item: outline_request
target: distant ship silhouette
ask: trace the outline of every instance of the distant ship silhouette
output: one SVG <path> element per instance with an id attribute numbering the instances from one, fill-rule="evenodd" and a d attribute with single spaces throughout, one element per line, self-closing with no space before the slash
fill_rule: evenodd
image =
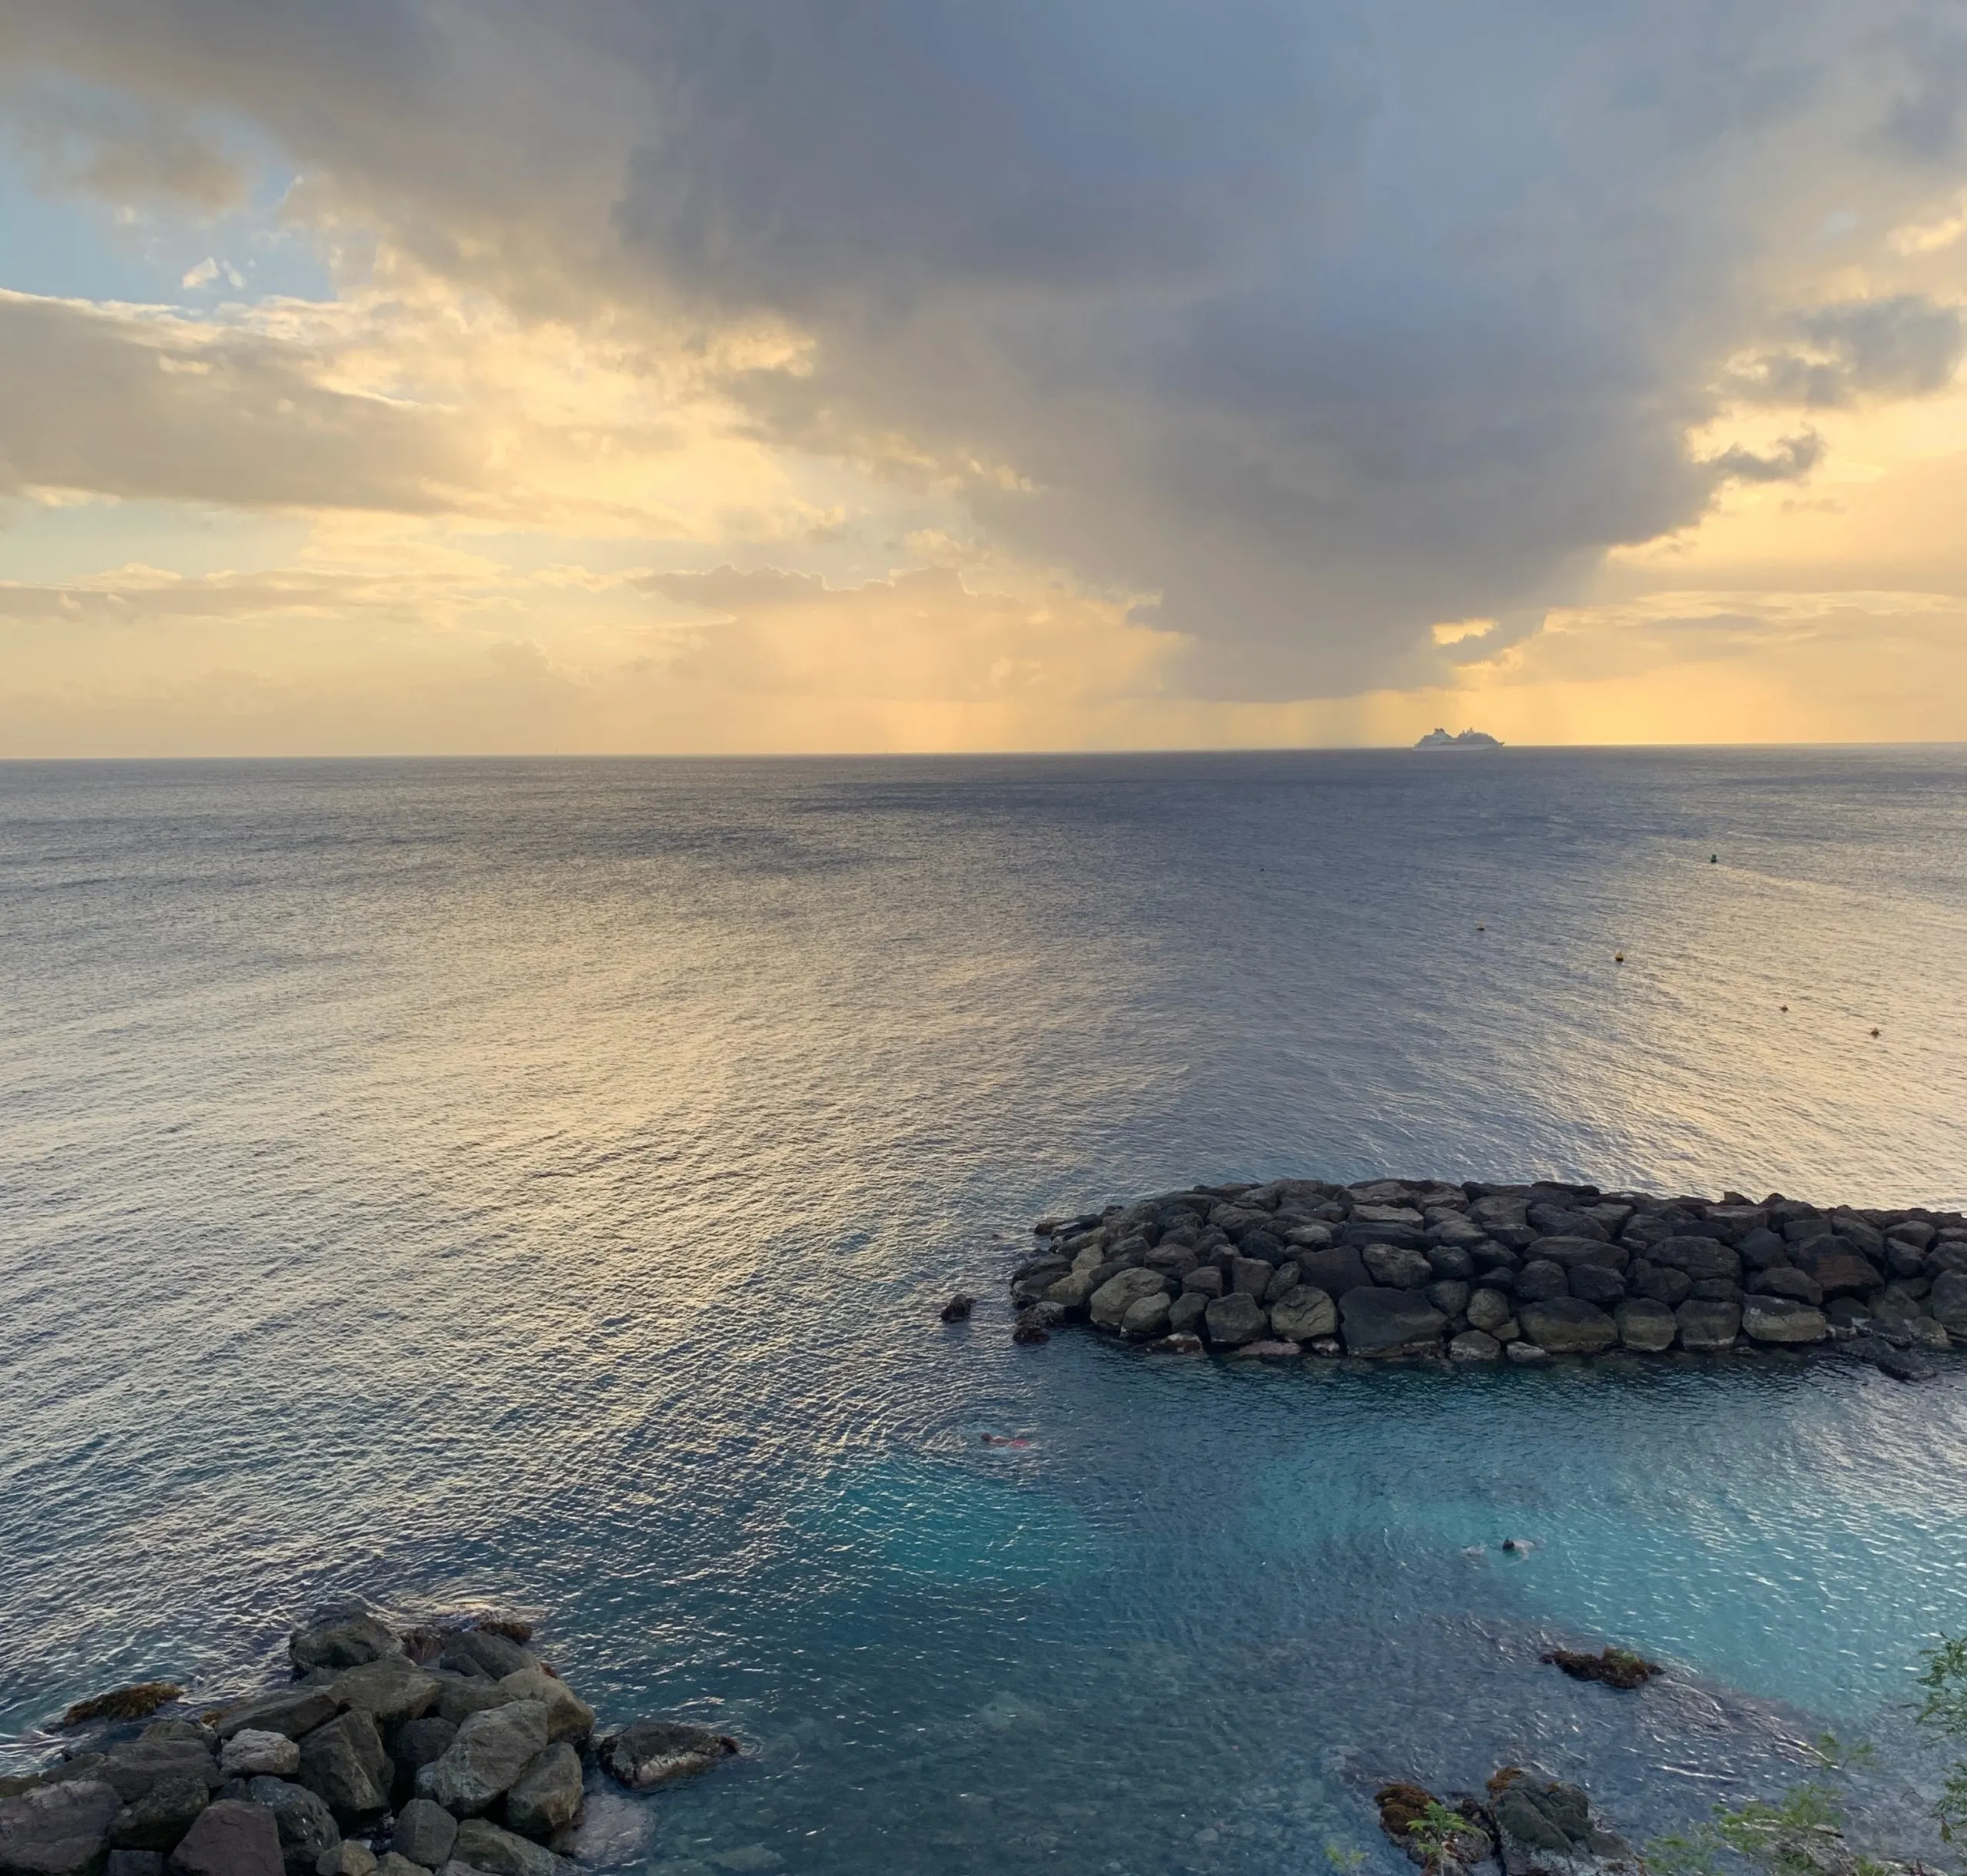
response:
<path id="1" fill-rule="evenodd" d="M 1489 734 L 1471 728 L 1452 735 L 1439 726 L 1421 738 L 1414 746 L 1418 749 L 1447 749 L 1494 748 L 1503 746 L 1499 740 Z"/>

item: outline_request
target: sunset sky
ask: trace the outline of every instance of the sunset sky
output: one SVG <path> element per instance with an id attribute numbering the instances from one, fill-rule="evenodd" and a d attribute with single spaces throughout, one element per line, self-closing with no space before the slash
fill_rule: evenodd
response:
<path id="1" fill-rule="evenodd" d="M 1955 0 L 1650 0 L 1637 7 L 1426 0 L 0 0 L 0 755 L 1004 749 L 1386 742 L 1475 723 L 1513 742 L 1967 739 L 1967 14 Z"/>

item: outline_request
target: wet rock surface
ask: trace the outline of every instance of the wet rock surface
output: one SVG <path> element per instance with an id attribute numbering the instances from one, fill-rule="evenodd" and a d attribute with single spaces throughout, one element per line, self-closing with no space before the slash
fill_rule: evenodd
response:
<path id="1" fill-rule="evenodd" d="M 1669 1197 L 1547 1180 L 1515 1186 L 1388 1178 L 1347 1185 L 1297 1179 L 1189 1187 L 1039 1224 L 1036 1251 L 1011 1273 L 1016 1340 L 1037 1343 L 1063 1322 L 1082 1322 L 1154 1351 L 1184 1352 L 1191 1341 L 1225 1355 L 1289 1343 L 1307 1353 L 1390 1360 L 1437 1358 L 1465 1370 L 1505 1358 L 1511 1366 L 1617 1354 L 1727 1356 L 1768 1350 L 1829 1356 L 1856 1353 L 1892 1378 L 1916 1381 L 1967 1332 L 1967 1214 L 1923 1208 L 1859 1209 L 1770 1196 Z"/>

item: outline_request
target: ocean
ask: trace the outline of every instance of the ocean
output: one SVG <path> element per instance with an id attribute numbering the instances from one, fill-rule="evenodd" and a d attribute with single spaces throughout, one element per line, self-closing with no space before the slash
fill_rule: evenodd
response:
<path id="1" fill-rule="evenodd" d="M 1893 1747 L 1866 1800 L 1881 1829 L 1915 1831 L 1903 1703 L 1920 1647 L 1967 1626 L 1967 1372 L 1916 1388 L 1833 1364 L 1470 1374 L 1159 1362 L 1081 1334 L 1013 1348 L 1003 1284 L 1035 1218 L 1203 1179 L 1544 1177 L 1858 1203 L 1967 1203 L 1967 750 L 1340 752 L 995 760 L 250 762 L 0 765 L 0 1769 L 48 1751 L 41 1723 L 83 1692 L 163 1673 L 219 1696 L 274 1672 L 290 1619 L 313 1600 L 357 1592 L 405 1615 L 493 1604 L 537 1613 L 544 1649 L 607 1717 L 713 1716 L 748 1743 L 743 1764 L 643 1803 L 596 1805 L 598 1860 L 653 1872 L 1274 1871 L 1408 1868 L 1375 1834 L 1370 1791 L 1394 1775 L 1471 1788 L 1508 1760 L 1584 1778 L 1614 1824 L 1640 1838 L 1803 1775 L 1800 1742 L 1828 1726 Z M 1555 1641 L 1635 1645 L 1673 1669 L 1636 1696 L 1572 1683 L 1536 1660 Z M 958 1287 L 984 1299 L 967 1326 L 935 1320 Z"/>

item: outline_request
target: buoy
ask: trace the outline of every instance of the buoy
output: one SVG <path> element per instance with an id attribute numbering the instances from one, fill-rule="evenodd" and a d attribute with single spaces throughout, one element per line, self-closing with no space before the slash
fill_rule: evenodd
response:
<path id="1" fill-rule="evenodd" d="M 1486 931 L 1486 925 L 1479 922 L 1476 928 L 1479 932 Z"/>
<path id="2" fill-rule="evenodd" d="M 1790 1008 L 1786 1003 L 1780 1006 L 1780 1012 L 1787 1014 Z"/>
<path id="3" fill-rule="evenodd" d="M 1710 865 L 1718 864 L 1718 853 L 1710 855 Z"/>
<path id="4" fill-rule="evenodd" d="M 1616 965 L 1622 965 L 1625 961 L 1624 955 L 1622 951 L 1615 952 L 1614 961 Z"/>
<path id="5" fill-rule="evenodd" d="M 1876 1038 L 1881 1035 L 1881 1030 L 1877 1027 L 1873 1027 L 1869 1032 L 1872 1038 Z"/>

